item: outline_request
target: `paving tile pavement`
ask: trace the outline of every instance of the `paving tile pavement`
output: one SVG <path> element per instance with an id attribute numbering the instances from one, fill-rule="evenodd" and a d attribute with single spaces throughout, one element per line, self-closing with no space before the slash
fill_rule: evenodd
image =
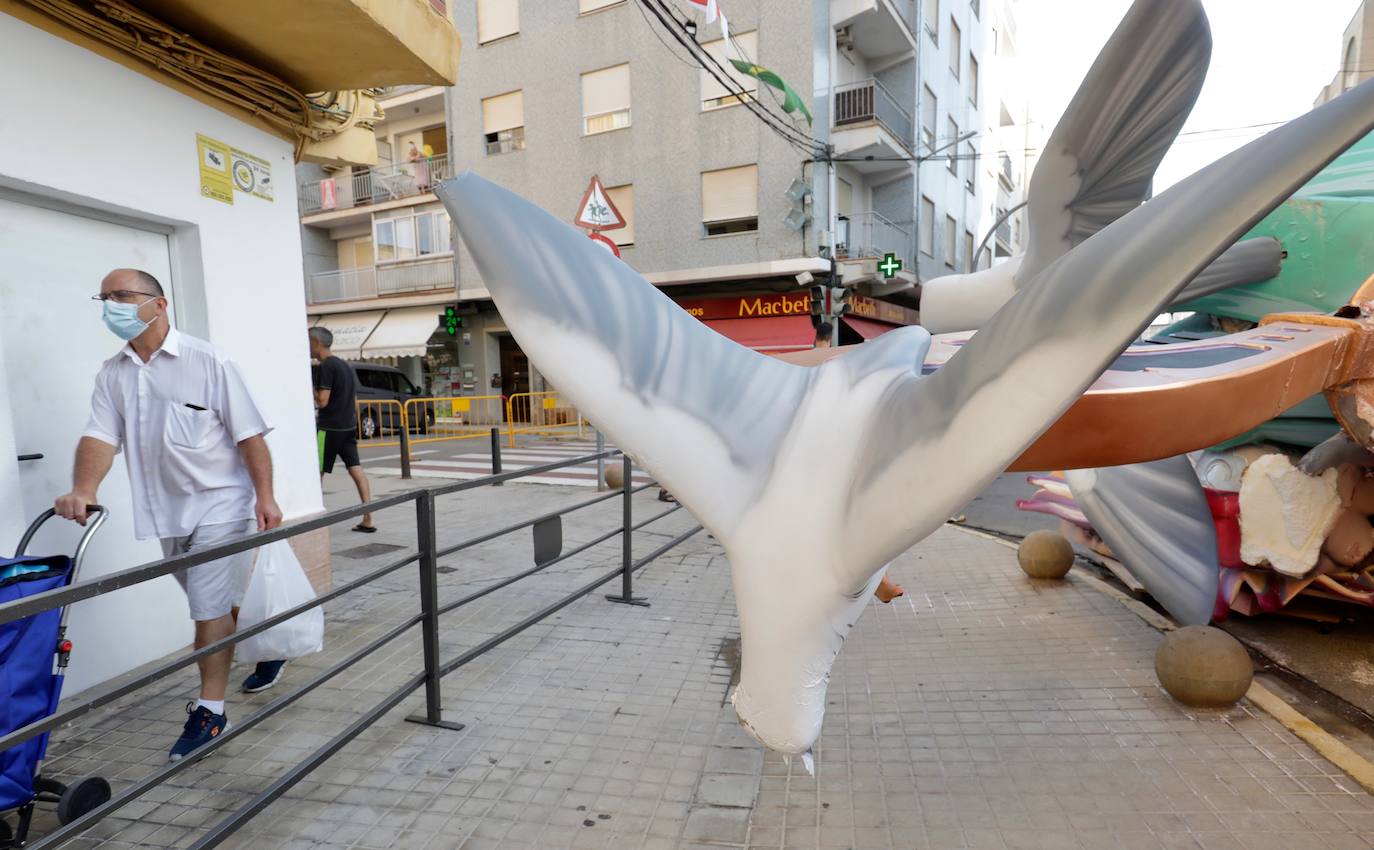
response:
<path id="1" fill-rule="evenodd" d="M 456 733 L 403 722 L 422 705 L 417 694 L 389 713 L 221 846 L 250 848 L 643 848 L 712 847 L 903 848 L 1022 847 L 1374 848 L 1374 799 L 1267 717 L 1248 707 L 1217 713 L 1184 712 L 1157 689 L 1151 667 L 1158 634 L 1116 603 L 1079 582 L 1036 584 L 1020 575 L 1010 549 L 946 528 L 902 557 L 895 572 L 910 594 L 890 606 L 873 605 L 851 635 L 835 668 L 815 777 L 762 751 L 742 733 L 725 701 L 737 665 L 738 631 L 726 562 L 717 543 L 701 533 L 648 568 L 635 583 L 653 607 L 615 606 L 594 593 L 445 678 L 445 718 L 469 724 Z M 212 826 L 421 669 L 419 642 L 413 631 L 64 846 L 75 847 L 190 847 Z M 53 736 L 51 769 L 57 776 L 103 773 L 119 789 L 161 767 L 194 678 L 186 673 L 95 713 Z M 244 719 L 414 614 L 418 603 L 413 567 L 327 605 L 327 650 L 290 666 L 281 689 L 230 701 L 234 719 Z M 441 644 L 444 659 L 470 648 L 618 563 L 618 540 L 463 607 L 444 617 Z M 590 497 L 574 488 L 512 484 L 441 499 L 440 544 Z M 335 582 L 349 581 L 381 566 L 413 543 L 413 510 L 405 506 L 380 514 L 381 534 L 335 533 Z M 532 564 L 528 534 L 442 558 L 441 598 L 448 601 Z M 563 532 L 569 548 L 619 523 L 618 499 L 569 516 Z M 682 510 L 638 535 L 634 551 L 642 555 L 693 524 Z M 348 504 L 346 481 L 326 480 L 329 505 Z M 637 518 L 665 509 L 649 491 L 636 497 Z M 40 836 L 57 825 L 46 812 L 35 826 Z M 383 492 L 409 485 L 379 481 Z"/>

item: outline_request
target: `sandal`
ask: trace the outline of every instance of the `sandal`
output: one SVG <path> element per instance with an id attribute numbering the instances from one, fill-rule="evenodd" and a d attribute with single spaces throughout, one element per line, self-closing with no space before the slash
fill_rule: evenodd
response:
<path id="1" fill-rule="evenodd" d="M 374 533 L 378 530 L 376 526 L 367 526 L 360 523 L 353 527 L 352 531 L 369 534 Z"/>

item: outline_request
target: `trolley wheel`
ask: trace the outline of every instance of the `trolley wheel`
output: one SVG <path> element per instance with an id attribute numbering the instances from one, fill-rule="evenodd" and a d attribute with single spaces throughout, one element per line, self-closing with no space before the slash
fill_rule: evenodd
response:
<path id="1" fill-rule="evenodd" d="M 77 780 L 68 785 L 58 804 L 57 812 L 60 823 L 68 824 L 110 800 L 112 791 L 109 784 L 104 778 L 97 776 L 88 776 Z"/>

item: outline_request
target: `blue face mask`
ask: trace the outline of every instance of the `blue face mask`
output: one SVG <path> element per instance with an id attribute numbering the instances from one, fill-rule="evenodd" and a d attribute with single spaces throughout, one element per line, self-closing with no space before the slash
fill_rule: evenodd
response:
<path id="1" fill-rule="evenodd" d="M 122 304 L 109 300 L 105 300 L 103 308 L 103 319 L 108 329 L 118 337 L 126 341 L 131 341 L 143 333 L 151 324 L 139 319 L 138 312 L 142 305 Z"/>

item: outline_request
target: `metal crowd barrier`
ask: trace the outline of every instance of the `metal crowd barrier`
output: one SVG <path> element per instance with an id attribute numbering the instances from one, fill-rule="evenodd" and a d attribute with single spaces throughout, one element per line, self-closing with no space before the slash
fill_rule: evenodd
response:
<path id="1" fill-rule="evenodd" d="M 406 410 L 399 401 L 377 399 L 356 401 L 357 415 L 357 434 L 360 445 L 376 447 L 401 445 L 402 435 L 407 433 L 408 429 Z"/>
<path id="2" fill-rule="evenodd" d="M 407 423 L 424 423 L 411 427 L 410 444 L 451 440 L 483 438 L 487 436 L 491 428 L 503 426 L 504 401 L 501 395 L 416 398 L 407 401 L 403 407 Z"/>
<path id="3" fill-rule="evenodd" d="M 63 705 L 55 714 L 0 737 L 1 752 L 68 723 L 196 663 L 200 659 L 320 605 L 367 586 L 410 565 L 417 565 L 419 609 L 383 634 L 288 694 L 279 698 L 180 761 L 171 762 L 116 793 L 108 802 L 28 845 L 33 850 L 47 850 L 75 838 L 137 798 L 239 738 L 418 625 L 422 636 L 423 668 L 247 802 L 214 825 L 190 846 L 194 850 L 216 847 L 374 723 L 422 687 L 425 692 L 424 712 L 406 720 L 446 729 L 461 729 L 463 725 L 442 719 L 442 678 L 618 577 L 622 591 L 607 600 L 644 606 L 645 600 L 632 594 L 634 574 L 702 529 L 698 524 L 638 559 L 632 557 L 633 532 L 682 509 L 679 504 L 634 524 L 631 495 L 657 484 L 631 485 L 632 461 L 615 449 L 512 472 L 384 497 L 359 506 L 340 509 L 208 549 L 168 558 L 0 605 L 0 625 L 102 595 L 270 543 L 354 520 L 364 514 L 414 502 L 416 513 L 416 550 L 303 604 L 203 648 L 165 662 L 154 669 Z M 437 540 L 436 500 L 443 496 L 610 457 L 621 455 L 626 487 L 441 548 Z M 621 564 L 452 659 L 443 660 L 440 654 L 440 616 L 617 537 L 622 538 Z M 565 515 L 618 496 L 623 500 L 622 524 L 567 552 L 545 551 L 535 566 L 440 606 L 438 559 L 527 528 L 535 528 L 537 553 L 540 529 Z"/>
<path id="4" fill-rule="evenodd" d="M 579 436 L 585 435 L 585 423 L 576 407 L 555 391 L 516 393 L 508 397 L 506 403 L 506 424 L 510 447 L 515 447 L 517 434 L 550 434 L 568 432 L 575 427 Z"/>

